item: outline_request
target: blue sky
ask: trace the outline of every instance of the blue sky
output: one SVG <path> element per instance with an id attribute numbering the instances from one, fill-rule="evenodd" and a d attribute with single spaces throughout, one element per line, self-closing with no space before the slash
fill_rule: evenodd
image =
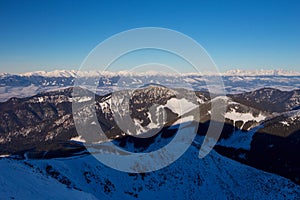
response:
<path id="1" fill-rule="evenodd" d="M 300 66 L 300 1 L 294 0 L 271 1 L 241 0 L 233 1 L 229 0 L 181 1 L 160 0 L 144 1 L 117 1 L 113 0 L 91 1 L 78 1 L 74 0 L 64 1 L 54 0 L 32 1 L 0 0 L 0 72 L 9 72 L 14 73 L 38 70 L 71 69 L 77 69 L 85 57 L 97 44 L 116 33 L 138 27 L 163 27 L 179 31 L 193 38 L 204 47 L 211 56 L 221 71 L 238 68 L 243 69 L 276 69 L 297 70 Z"/>

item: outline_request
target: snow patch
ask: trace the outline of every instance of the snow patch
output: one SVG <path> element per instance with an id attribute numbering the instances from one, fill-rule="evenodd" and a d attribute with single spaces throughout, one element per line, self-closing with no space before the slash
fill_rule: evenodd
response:
<path id="1" fill-rule="evenodd" d="M 265 116 L 260 113 L 258 116 L 254 117 L 253 114 L 249 113 L 240 113 L 235 111 L 237 110 L 231 110 L 230 112 L 226 112 L 225 114 L 225 118 L 232 119 L 230 120 L 237 121 L 243 121 L 245 123 L 248 121 L 253 120 L 257 122 L 261 122 L 261 121 L 266 119 L 266 116 Z"/>
<path id="2" fill-rule="evenodd" d="M 198 107 L 198 106 L 184 98 L 180 99 L 174 98 L 172 98 L 168 100 L 165 106 L 165 107 L 169 108 L 172 112 L 179 114 L 180 116 Z"/>
<path id="3" fill-rule="evenodd" d="M 290 126 L 290 124 L 286 121 L 281 121 L 280 123 L 284 125 L 285 126 Z"/>
<path id="4" fill-rule="evenodd" d="M 74 137 L 69 140 L 74 141 L 85 143 L 86 143 L 86 140 L 82 138 L 81 134 L 80 136 Z"/>

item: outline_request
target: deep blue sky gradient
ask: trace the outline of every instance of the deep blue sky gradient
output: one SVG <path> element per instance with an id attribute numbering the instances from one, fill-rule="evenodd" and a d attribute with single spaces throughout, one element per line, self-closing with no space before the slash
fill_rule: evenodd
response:
<path id="1" fill-rule="evenodd" d="M 38 70 L 71 69 L 77 69 L 90 51 L 100 42 L 114 34 L 133 28 L 150 26 L 170 28 L 179 31 L 192 37 L 204 47 L 214 60 L 221 71 L 238 68 L 243 69 L 275 69 L 298 70 L 300 66 L 300 1 L 294 0 L 271 0 L 267 1 L 261 0 L 223 0 L 183 1 L 160 0 L 144 1 L 135 0 L 129 1 L 104 0 L 98 1 L 89 0 L 85 1 L 70 0 L 66 1 L 52 0 L 20 1 L 12 0 L 0 0 L 0 72 L 10 72 L 14 73 Z"/>

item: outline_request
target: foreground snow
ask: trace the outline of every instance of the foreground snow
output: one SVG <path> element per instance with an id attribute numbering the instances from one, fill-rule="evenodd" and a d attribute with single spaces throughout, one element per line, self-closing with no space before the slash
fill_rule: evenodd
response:
<path id="1" fill-rule="evenodd" d="M 208 156 L 203 159 L 198 159 L 198 143 L 194 143 L 183 156 L 174 163 L 164 169 L 154 172 L 143 174 L 130 174 L 117 171 L 107 167 L 100 163 L 91 155 L 83 155 L 75 157 L 44 160 L 15 160 L 4 158 L 0 160 L 0 183 L 1 187 L 0 192 L 1 199 L 20 199 L 24 200 L 29 199 L 119 199 L 123 198 L 130 199 L 215 199 L 295 199 L 300 196 L 300 187 L 296 185 L 287 179 L 246 166 L 221 156 L 213 151 Z"/>
<path id="2" fill-rule="evenodd" d="M 52 178 L 50 178 L 42 174 L 37 171 L 32 169 L 23 162 L 12 160 L 6 159 L 4 160 L 0 160 L 0 172 L 1 170 L 0 179 L 0 199 L 32 200 L 33 199 L 55 199 L 59 200 L 72 199 L 76 199 L 80 200 L 85 199 L 89 200 L 98 199 L 92 195 L 85 192 L 69 188 Z"/>

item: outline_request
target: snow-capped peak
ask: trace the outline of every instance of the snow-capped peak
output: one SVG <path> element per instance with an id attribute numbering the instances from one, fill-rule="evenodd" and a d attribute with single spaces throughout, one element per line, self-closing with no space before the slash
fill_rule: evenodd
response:
<path id="1" fill-rule="evenodd" d="M 76 75 L 76 70 L 55 70 L 53 71 L 48 71 L 50 72 L 44 71 L 37 71 L 24 73 L 18 74 L 21 76 L 36 76 L 53 77 L 75 77 Z"/>
<path id="2" fill-rule="evenodd" d="M 223 73 L 212 72 L 190 73 L 179 73 L 181 74 L 165 72 L 148 71 L 142 72 L 126 71 L 126 70 L 115 72 L 111 71 L 91 70 L 87 71 L 69 70 L 65 70 L 43 71 L 38 71 L 22 73 L 17 75 L 24 76 L 33 76 L 56 77 L 76 77 L 76 75 L 83 77 L 96 77 L 101 75 L 104 76 L 161 76 L 199 76 L 203 75 L 208 76 L 214 76 L 218 75 L 227 76 L 300 76 L 300 72 L 283 70 L 284 69 L 272 70 L 266 70 L 262 69 L 256 70 L 247 70 L 233 69 L 235 70 L 230 70 Z M 5 73 L 1 73 L 0 76 L 8 75 L 10 74 Z"/>
<path id="3" fill-rule="evenodd" d="M 224 73 L 223 72 L 223 76 L 300 76 L 300 72 L 284 70 L 283 69 L 273 70 L 266 70 L 262 69 L 256 70 L 244 70 L 237 69 L 233 70 L 230 70 Z"/>

